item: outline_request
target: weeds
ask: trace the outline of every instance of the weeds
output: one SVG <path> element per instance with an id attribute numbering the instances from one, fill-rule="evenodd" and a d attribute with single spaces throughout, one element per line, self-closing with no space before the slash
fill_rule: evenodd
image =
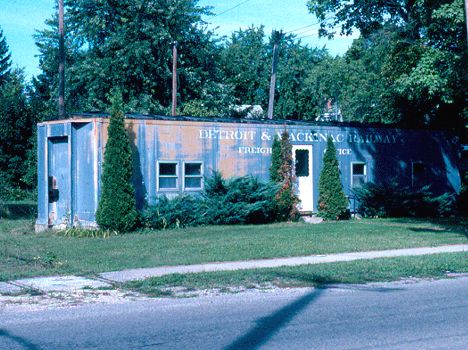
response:
<path id="1" fill-rule="evenodd" d="M 86 238 L 109 238 L 112 236 L 116 236 L 120 233 L 114 230 L 87 229 L 79 227 L 71 227 L 63 230 L 56 231 L 55 234 L 61 236 L 65 237 Z"/>

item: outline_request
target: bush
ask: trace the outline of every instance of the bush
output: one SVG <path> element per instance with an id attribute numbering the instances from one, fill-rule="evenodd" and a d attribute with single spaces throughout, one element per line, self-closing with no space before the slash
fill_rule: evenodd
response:
<path id="1" fill-rule="evenodd" d="M 466 216 L 468 216 L 468 173 L 466 170 L 463 175 L 461 190 L 459 195 L 457 199 L 457 205 L 458 211 L 461 215 Z"/>
<path id="2" fill-rule="evenodd" d="M 131 183 L 132 173 L 132 156 L 130 142 L 124 126 L 124 114 L 122 110 L 122 97 L 119 92 L 115 92 L 112 98 L 112 108 L 108 131 L 108 139 L 105 150 L 102 180 L 101 196 L 96 214 L 96 220 L 101 229 L 108 230 L 113 230 L 121 232 L 132 230 L 136 227 L 138 217 L 138 213 L 136 209 L 135 191 Z"/>
<path id="3" fill-rule="evenodd" d="M 24 202 L 26 201 L 18 202 L 19 201 L 13 202 L 6 202 L 0 201 L 0 219 L 11 219 L 30 218 L 34 218 L 37 214 L 37 202 Z"/>
<path id="4" fill-rule="evenodd" d="M 353 190 L 359 203 L 358 212 L 362 215 L 368 217 L 442 217 L 449 216 L 454 213 L 454 208 L 456 200 L 454 195 L 448 193 L 435 197 L 429 190 L 429 185 L 416 190 L 401 186 L 396 181 L 391 182 L 382 184 L 368 183 L 359 188 Z"/>
<path id="5" fill-rule="evenodd" d="M 277 189 L 277 185 L 269 183 L 261 183 L 253 176 L 236 177 L 229 180 L 223 180 L 219 173 L 215 173 L 212 179 L 207 180 L 206 189 L 202 195 L 205 203 L 206 211 L 203 213 L 207 224 L 254 224 L 271 222 L 275 221 L 277 214 L 277 207 L 275 204 L 275 196 Z"/>
<path id="6" fill-rule="evenodd" d="M 144 213 L 144 219 L 145 223 L 148 228 L 158 229 L 180 228 L 190 226 L 195 226 L 203 224 L 203 220 L 198 216 L 202 209 L 201 207 L 203 204 L 199 197 L 187 195 L 180 195 L 172 199 L 168 199 L 167 197 L 163 196 L 159 198 L 158 205 L 149 207 Z"/>
<path id="7" fill-rule="evenodd" d="M 323 160 L 323 165 L 320 176 L 319 183 L 318 215 L 327 220 L 334 220 L 345 219 L 349 217 L 349 213 L 347 209 L 348 203 L 341 184 L 338 162 L 336 155 L 336 149 L 331 137 L 328 137 L 327 142 L 327 146 Z"/>
<path id="8" fill-rule="evenodd" d="M 212 177 L 205 179 L 205 189 L 200 195 L 180 195 L 172 199 L 163 196 L 158 199 L 158 204 L 147 209 L 144 213 L 144 219 L 147 227 L 155 229 L 162 229 L 186 227 L 191 226 L 208 225 L 257 224 L 277 221 L 280 208 L 276 205 L 275 196 L 278 190 L 278 185 L 271 183 L 263 183 L 251 176 L 237 177 L 227 180 L 223 179 L 219 172 L 215 172 Z"/>
<path id="9" fill-rule="evenodd" d="M 270 172 L 270 179 L 272 182 L 276 182 L 278 183 L 282 181 L 283 181 L 280 172 L 282 160 L 281 153 L 281 143 L 277 136 L 275 136 L 273 140 L 272 147 L 271 161 Z"/>
<path id="10" fill-rule="evenodd" d="M 292 146 L 290 142 L 288 132 L 285 130 L 281 135 L 281 139 L 279 140 L 275 137 L 272 147 L 272 157 L 270 171 L 270 180 L 279 184 L 278 190 L 275 196 L 275 202 L 278 221 L 295 221 L 301 216 L 296 206 L 300 201 L 295 192 L 294 187 L 295 180 L 293 159 L 292 156 Z"/>

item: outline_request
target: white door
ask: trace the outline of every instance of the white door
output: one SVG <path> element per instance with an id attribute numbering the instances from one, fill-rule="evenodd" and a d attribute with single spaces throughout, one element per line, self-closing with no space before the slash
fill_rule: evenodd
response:
<path id="1" fill-rule="evenodd" d="M 301 201 L 298 206 L 299 211 L 304 212 L 313 212 L 313 191 L 312 156 L 312 145 L 293 145 L 292 148 L 294 164 L 295 164 L 295 173 L 297 186 L 298 196 Z"/>

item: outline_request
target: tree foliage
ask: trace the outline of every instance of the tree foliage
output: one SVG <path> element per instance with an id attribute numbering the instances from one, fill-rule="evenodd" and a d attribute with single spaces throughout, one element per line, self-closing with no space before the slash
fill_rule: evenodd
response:
<path id="1" fill-rule="evenodd" d="M 179 97 L 183 102 L 203 98 L 205 82 L 216 81 L 218 66 L 211 63 L 217 61 L 218 54 L 216 43 L 211 32 L 207 30 L 201 17 L 207 10 L 196 5 L 197 1 L 187 0 L 173 2 L 152 0 L 120 1 L 105 0 L 101 1 L 87 0 L 66 1 L 66 18 L 67 62 L 66 66 L 68 111 L 83 111 L 104 110 L 108 107 L 107 95 L 113 86 L 119 86 L 122 92 L 126 110 L 130 112 L 161 113 L 168 112 L 171 99 L 171 89 L 172 42 L 177 41 L 179 49 L 178 65 Z M 57 78 L 55 52 L 58 41 L 55 29 L 57 21 L 55 17 L 48 21 L 49 28 L 36 34 L 36 41 L 40 51 L 40 59 L 44 74 L 41 78 L 55 89 Z"/>
<path id="2" fill-rule="evenodd" d="M 24 76 L 21 70 L 15 69 L 9 73 L 9 77 L 0 88 L 0 176 L 1 196 L 7 195 L 8 190 L 13 188 L 28 189 L 32 184 L 26 177 L 30 170 L 28 166 L 29 165 L 28 158 L 30 154 L 29 150 L 33 148 L 33 138 L 36 120 L 24 93 Z"/>
<path id="3" fill-rule="evenodd" d="M 134 229 L 137 223 L 138 214 L 136 208 L 135 190 L 132 185 L 132 155 L 130 143 L 124 124 L 124 114 L 122 110 L 122 97 L 120 91 L 114 91 L 111 99 L 112 103 L 111 115 L 108 130 L 108 138 L 105 149 L 101 189 L 101 194 L 96 215 L 96 221 L 101 228 L 124 232 Z"/>
<path id="4" fill-rule="evenodd" d="M 268 101 L 269 62 L 271 61 L 267 47 L 264 42 L 265 38 L 264 28 L 262 27 L 250 27 L 245 30 L 240 29 L 232 34 L 221 54 L 223 73 L 226 79 L 226 83 L 232 86 L 237 105 L 238 104 L 258 104 L 264 106 Z"/>
<path id="5" fill-rule="evenodd" d="M 31 190 L 36 184 L 35 147 L 35 130 L 36 116 L 31 104 L 26 95 L 26 84 L 23 70 L 11 68 L 11 57 L 6 40 L 0 27 L 0 197 L 7 199 L 22 199 L 26 190 Z"/>
<path id="6" fill-rule="evenodd" d="M 346 218 L 347 214 L 347 200 L 344 194 L 340 178 L 339 165 L 336 154 L 336 148 L 331 137 L 328 137 L 327 142 L 327 147 L 323 159 L 323 166 L 320 174 L 319 187 L 318 214 L 326 220 L 337 220 Z"/>
<path id="7" fill-rule="evenodd" d="M 361 36 L 346 53 L 345 78 L 343 92 L 340 101 L 344 113 L 349 120 L 376 121 L 414 126 L 430 125 L 457 130 L 463 122 L 467 81 L 465 65 L 466 59 L 466 35 L 464 25 L 463 0 L 420 1 L 400 0 L 395 1 L 383 0 L 362 1 L 318 0 L 310 0 L 308 4 L 310 11 L 319 18 L 321 25 L 321 35 L 334 36 L 336 26 L 341 27 L 341 34 L 351 34 L 354 29 L 359 30 Z"/>
<path id="8" fill-rule="evenodd" d="M 278 179 L 281 186 L 276 195 L 276 201 L 278 208 L 279 215 L 282 221 L 286 220 L 289 221 L 293 221 L 298 219 L 300 215 L 297 206 L 299 200 L 295 192 L 295 183 L 294 164 L 292 156 L 292 146 L 289 139 L 289 134 L 285 129 L 281 135 L 280 146 L 280 165 L 278 173 Z"/>
<path id="9" fill-rule="evenodd" d="M 278 183 L 282 181 L 281 174 L 280 174 L 282 158 L 281 155 L 281 143 L 277 136 L 275 135 L 272 145 L 271 163 L 269 171 L 270 171 L 270 180 L 273 182 Z"/>
<path id="10" fill-rule="evenodd" d="M 0 26 L 0 88 L 5 82 L 10 72 L 11 68 L 11 54 L 8 47 L 5 36 L 3 35 L 3 31 Z"/>

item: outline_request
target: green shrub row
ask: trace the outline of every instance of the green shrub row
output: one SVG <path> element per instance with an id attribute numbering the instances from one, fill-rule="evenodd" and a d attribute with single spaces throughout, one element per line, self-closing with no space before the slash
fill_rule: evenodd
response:
<path id="1" fill-rule="evenodd" d="M 189 195 L 183 194 L 171 199 L 164 196 L 158 198 L 158 204 L 147 208 L 143 213 L 143 217 L 146 227 L 154 229 L 163 229 L 204 225 L 261 224 L 285 220 L 284 211 L 289 208 L 283 208 L 275 198 L 280 186 L 274 183 L 264 183 L 251 176 L 247 176 L 224 179 L 218 171 L 212 177 L 205 179 L 204 190 L 199 194 Z"/>
<path id="2" fill-rule="evenodd" d="M 382 184 L 368 183 L 359 188 L 354 189 L 354 193 L 359 203 L 358 212 L 362 215 L 368 217 L 446 217 L 452 215 L 456 212 L 456 195 L 447 193 L 440 196 L 434 196 L 429 186 L 427 186 L 417 189 L 401 186 L 396 181 Z"/>

